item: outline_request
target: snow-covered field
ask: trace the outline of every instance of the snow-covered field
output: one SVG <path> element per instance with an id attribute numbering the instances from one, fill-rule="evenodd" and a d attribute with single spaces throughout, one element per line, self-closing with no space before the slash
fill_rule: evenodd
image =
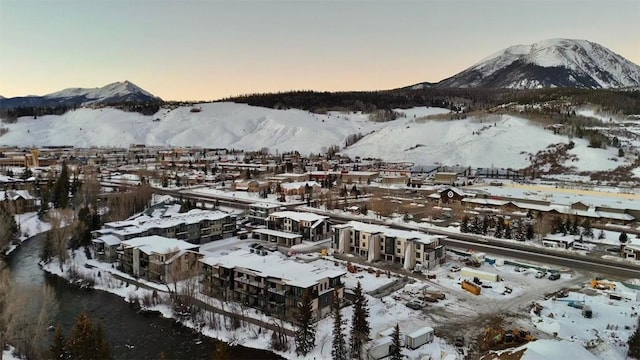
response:
<path id="1" fill-rule="evenodd" d="M 626 360 L 627 340 L 634 330 L 637 322 L 639 302 L 630 300 L 610 300 L 608 292 L 598 290 L 589 295 L 582 292 L 568 292 L 568 298 L 543 300 L 538 303 L 543 306 L 540 316 L 531 312 L 531 321 L 536 328 L 558 338 L 575 342 L 591 349 L 600 359 L 621 360 Z M 568 306 L 566 300 L 573 300 L 580 301 L 592 308 L 593 318 L 584 318 L 581 310 Z M 621 283 L 617 283 L 615 293 L 630 293 L 635 294 L 635 290 L 625 288 Z"/>
<path id="2" fill-rule="evenodd" d="M 369 121 L 367 114 L 331 112 L 327 114 L 318 114 L 296 109 L 278 110 L 233 103 L 209 103 L 170 109 L 162 109 L 151 117 L 110 108 L 94 109 L 82 108 L 60 116 L 50 115 L 37 118 L 21 117 L 17 123 L 4 125 L 9 131 L 0 138 L 0 144 L 20 146 L 71 145 L 78 147 L 102 146 L 107 147 L 120 146 L 127 147 L 132 143 L 163 146 L 193 146 L 222 147 L 249 150 L 268 148 L 270 152 L 298 150 L 301 154 L 318 153 L 333 145 L 343 146 L 348 136 L 359 133 L 366 136 L 343 152 L 350 156 L 375 157 L 390 161 L 410 161 L 419 164 L 437 164 L 482 167 L 521 168 L 529 166 L 529 156 L 555 143 L 569 143 L 567 137 L 554 134 L 524 119 L 508 115 L 475 117 L 462 120 L 425 120 L 420 118 L 430 115 L 448 113 L 448 109 L 421 107 L 396 110 L 407 115 L 394 121 L 381 123 Z M 591 149 L 586 140 L 574 139 L 576 146 L 570 151 L 580 159 L 567 165 L 583 171 L 612 169 L 622 164 L 615 149 Z"/>

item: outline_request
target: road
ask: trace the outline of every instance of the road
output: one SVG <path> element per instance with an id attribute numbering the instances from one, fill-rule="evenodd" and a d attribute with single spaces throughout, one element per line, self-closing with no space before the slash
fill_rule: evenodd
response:
<path id="1" fill-rule="evenodd" d="M 640 278 L 640 265 L 631 263 L 581 255 L 565 251 L 561 252 L 550 249 L 537 247 L 518 242 L 502 240 L 474 234 L 452 232 L 442 228 L 434 227 L 426 227 L 407 224 L 391 223 L 383 219 L 365 219 L 369 223 L 389 226 L 396 229 L 421 231 L 427 233 L 447 236 L 441 241 L 444 245 L 476 250 L 507 257 L 511 257 L 593 272 L 616 276 L 622 278 Z M 154 188 L 156 193 L 169 195 L 178 198 L 193 200 L 200 202 L 213 203 L 236 208 L 246 210 L 249 204 L 257 201 L 253 199 L 246 199 L 225 195 L 197 193 L 187 189 L 176 189 Z M 296 203 L 282 203 L 283 207 L 289 210 L 297 209 L 328 216 L 335 222 L 342 223 L 354 220 L 365 221 L 348 214 L 338 214 L 320 209 L 303 206 L 302 202 Z M 120 184 L 108 183 L 108 186 L 131 186 Z"/>

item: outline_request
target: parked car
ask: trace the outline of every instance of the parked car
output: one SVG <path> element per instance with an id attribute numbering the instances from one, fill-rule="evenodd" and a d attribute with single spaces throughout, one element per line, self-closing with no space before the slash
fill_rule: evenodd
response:
<path id="1" fill-rule="evenodd" d="M 560 279 L 560 274 L 558 273 L 551 273 L 548 277 L 549 280 L 556 280 Z"/>
<path id="2" fill-rule="evenodd" d="M 519 267 L 515 267 L 514 271 L 517 272 L 523 272 L 524 270 L 523 268 Z"/>
<path id="3" fill-rule="evenodd" d="M 544 278 L 546 274 L 545 272 L 539 271 L 538 271 L 535 276 L 537 278 Z"/>
<path id="4" fill-rule="evenodd" d="M 420 300 L 413 300 L 406 303 L 406 306 L 414 310 L 419 310 L 425 307 L 426 305 L 426 303 L 424 301 Z"/>
<path id="5" fill-rule="evenodd" d="M 450 270 L 452 272 L 459 272 L 461 270 L 459 266 L 452 266 Z"/>

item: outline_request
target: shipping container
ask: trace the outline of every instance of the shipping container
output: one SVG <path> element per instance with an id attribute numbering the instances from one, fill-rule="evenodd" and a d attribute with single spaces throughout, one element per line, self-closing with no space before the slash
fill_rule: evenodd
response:
<path id="1" fill-rule="evenodd" d="M 367 356 L 369 360 L 378 360 L 386 357 L 390 355 L 391 346 L 393 345 L 393 341 L 391 337 L 387 336 L 382 338 L 375 339 L 371 344 L 367 352 Z"/>
<path id="2" fill-rule="evenodd" d="M 592 314 L 593 315 L 591 307 L 588 305 L 584 305 L 582 309 L 582 313 L 583 317 L 588 318 L 592 318 Z"/>
<path id="3" fill-rule="evenodd" d="M 475 295 L 479 295 L 481 292 L 481 287 L 473 283 L 466 280 L 463 280 L 461 285 L 464 290 L 466 290 Z"/>
<path id="4" fill-rule="evenodd" d="M 429 342 L 433 341 L 434 335 L 434 329 L 430 327 L 425 327 L 405 335 L 405 345 L 411 349 L 415 349 Z"/>
<path id="5" fill-rule="evenodd" d="M 488 272 L 478 270 L 466 267 L 465 267 L 461 269 L 461 275 L 464 276 L 470 277 L 472 278 L 477 277 L 480 279 L 489 281 L 498 282 L 500 277 L 496 274 Z"/>

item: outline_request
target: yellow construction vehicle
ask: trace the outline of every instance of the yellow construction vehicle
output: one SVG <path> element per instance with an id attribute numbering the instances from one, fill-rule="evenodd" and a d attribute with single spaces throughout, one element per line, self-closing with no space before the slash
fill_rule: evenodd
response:
<path id="1" fill-rule="evenodd" d="M 597 279 L 592 279 L 591 282 L 591 288 L 602 290 L 615 290 L 616 288 L 616 284 L 608 281 Z"/>

